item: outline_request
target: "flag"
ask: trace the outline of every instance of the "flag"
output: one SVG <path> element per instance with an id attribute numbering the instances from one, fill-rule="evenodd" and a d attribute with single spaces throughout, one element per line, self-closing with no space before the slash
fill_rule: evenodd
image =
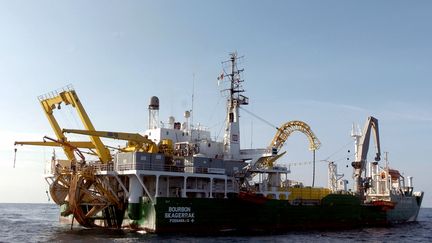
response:
<path id="1" fill-rule="evenodd" d="M 223 81 L 224 77 L 224 73 L 222 72 L 217 78 L 218 82 L 218 86 L 220 86 L 220 82 Z"/>

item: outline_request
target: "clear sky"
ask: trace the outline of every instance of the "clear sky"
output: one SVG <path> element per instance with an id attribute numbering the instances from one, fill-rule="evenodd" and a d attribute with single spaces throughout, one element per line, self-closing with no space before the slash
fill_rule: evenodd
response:
<path id="1" fill-rule="evenodd" d="M 432 1 L 335 1 L 0 1 L 0 111 L 0 202 L 47 202 L 46 184 L 43 178 L 45 163 L 53 153 L 50 148 L 18 147 L 16 168 L 12 169 L 14 140 L 39 140 L 45 135 L 54 135 L 35 97 L 71 83 L 76 89 L 96 128 L 102 130 L 140 132 L 146 129 L 148 99 L 153 95 L 159 96 L 161 103 L 161 119 L 165 121 L 171 114 L 180 120 L 184 111 L 190 109 L 194 73 L 195 77 L 195 121 L 208 126 L 215 136 L 219 134 L 224 118 L 224 100 L 216 79 L 222 68 L 221 62 L 234 50 L 245 56 L 241 63 L 244 73 L 246 95 L 250 97 L 249 110 L 276 125 L 292 120 L 303 120 L 310 125 L 323 144 L 316 158 L 336 161 L 347 179 L 351 179 L 351 167 L 345 168 L 353 159 L 349 133 L 353 122 L 359 123 L 361 127 L 369 114 L 380 120 L 381 148 L 389 153 L 390 166 L 400 169 L 406 175 L 414 176 L 415 189 L 427 192 L 422 206 L 432 207 L 430 139 L 432 132 L 432 24 Z M 266 147 L 275 133 L 275 129 L 243 112 L 242 117 L 242 148 Z M 281 161 L 286 163 L 312 160 L 303 134 L 294 134 L 284 148 L 288 153 Z M 77 116 L 70 108 L 64 108 L 58 115 L 63 127 L 80 128 Z M 311 164 L 291 167 L 293 178 L 311 184 Z M 323 162 L 317 162 L 317 185 L 327 185 L 327 165 Z"/>

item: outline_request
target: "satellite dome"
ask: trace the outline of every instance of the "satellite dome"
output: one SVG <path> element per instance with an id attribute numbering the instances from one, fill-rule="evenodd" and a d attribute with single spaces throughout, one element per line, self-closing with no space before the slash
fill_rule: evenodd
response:
<path id="1" fill-rule="evenodd" d="M 159 98 L 156 96 L 152 96 L 150 99 L 149 109 L 154 110 L 159 110 Z"/>

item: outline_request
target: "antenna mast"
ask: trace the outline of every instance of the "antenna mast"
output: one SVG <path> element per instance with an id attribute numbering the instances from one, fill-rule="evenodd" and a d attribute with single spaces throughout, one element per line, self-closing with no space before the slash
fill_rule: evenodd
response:
<path id="1" fill-rule="evenodd" d="M 227 116 L 225 133 L 224 138 L 224 156 L 229 159 L 237 160 L 240 159 L 240 140 L 239 109 L 241 105 L 247 105 L 249 102 L 247 97 L 240 94 L 244 92 L 241 83 L 245 81 L 241 79 L 240 73 L 244 71 L 244 69 L 238 69 L 237 64 L 237 60 L 243 57 L 238 57 L 236 52 L 232 52 L 234 53 L 230 53 L 230 59 L 227 61 L 221 63 L 224 64 L 228 63 L 230 67 L 230 73 L 224 72 L 229 79 L 230 83 L 229 94 L 227 105 Z"/>
<path id="2" fill-rule="evenodd" d="M 192 95 L 191 99 L 192 97 L 191 112 L 191 120 L 190 125 L 191 135 L 191 139 L 192 137 L 192 131 L 193 125 L 194 109 L 194 89 L 195 77 L 195 73 L 193 73 L 193 77 L 192 90 Z"/>

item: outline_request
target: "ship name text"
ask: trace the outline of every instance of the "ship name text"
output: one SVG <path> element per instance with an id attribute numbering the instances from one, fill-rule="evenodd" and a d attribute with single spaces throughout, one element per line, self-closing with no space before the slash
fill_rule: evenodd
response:
<path id="1" fill-rule="evenodd" d="M 165 219 L 169 219 L 169 222 L 172 223 L 193 223 L 195 216 L 193 211 L 192 213 L 191 207 L 168 207 L 168 212 L 165 213 Z"/>

